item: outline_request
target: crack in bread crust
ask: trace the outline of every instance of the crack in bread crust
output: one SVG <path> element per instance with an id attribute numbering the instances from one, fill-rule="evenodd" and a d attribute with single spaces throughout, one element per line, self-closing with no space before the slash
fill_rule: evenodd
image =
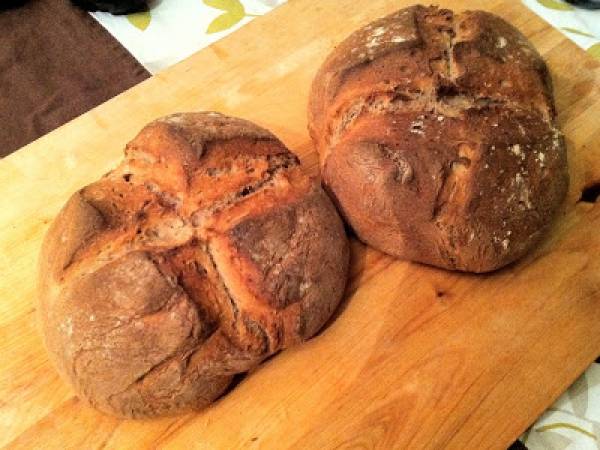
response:
<path id="1" fill-rule="evenodd" d="M 343 133 L 349 130 L 353 124 L 364 114 L 391 114 L 412 111 L 449 116 L 459 116 L 468 109 L 479 109 L 494 106 L 506 108 L 513 111 L 525 111 L 540 113 L 544 119 L 551 127 L 555 128 L 551 108 L 541 109 L 529 104 L 525 104 L 504 98 L 469 94 L 460 90 L 457 81 L 460 75 L 454 67 L 454 48 L 457 34 L 455 14 L 449 13 L 450 23 L 447 27 L 437 29 L 447 48 L 441 53 L 445 63 L 437 66 L 432 65 L 435 59 L 428 60 L 432 78 L 436 83 L 432 89 L 420 91 L 409 90 L 400 83 L 390 86 L 386 90 L 373 92 L 357 98 L 352 99 L 330 116 L 334 124 L 328 124 L 324 150 L 325 155 L 322 160 L 326 162 L 331 150 L 339 141 Z M 419 37 L 419 43 L 427 42 L 427 38 L 423 34 L 422 28 L 415 15 L 415 28 Z M 379 53 L 377 57 L 384 56 L 388 53 Z"/>
<path id="2" fill-rule="evenodd" d="M 505 108 L 513 112 L 527 112 L 535 114 L 539 113 L 538 109 L 524 107 L 516 102 L 486 97 L 471 97 L 459 94 L 448 96 L 437 96 L 433 99 L 423 96 L 417 96 L 411 93 L 399 93 L 397 89 L 379 92 L 355 100 L 341 109 L 336 119 L 331 120 L 338 124 L 327 128 L 331 131 L 326 140 L 328 150 L 325 157 L 325 162 L 333 147 L 337 145 L 345 133 L 349 131 L 359 118 L 368 114 L 390 114 L 410 112 L 416 112 L 447 117 L 458 117 L 467 110 L 482 110 L 488 108 Z M 548 125 L 555 129 L 553 121 L 547 116 L 541 116 Z"/>
<path id="3" fill-rule="evenodd" d="M 231 208 L 250 197 L 273 187 L 273 183 L 277 177 L 294 168 L 300 167 L 298 157 L 287 152 L 263 158 L 270 164 L 266 172 L 267 177 L 259 180 L 252 184 L 245 185 L 236 191 L 211 204 L 208 208 L 199 208 L 185 216 L 180 213 L 178 208 L 172 206 L 173 202 L 165 202 L 164 198 L 174 198 L 166 191 L 146 182 L 140 183 L 153 198 L 143 205 L 141 213 L 150 203 L 155 203 L 163 207 L 167 207 L 180 222 L 181 232 L 189 236 L 185 241 L 162 241 L 157 245 L 155 240 L 136 240 L 135 234 L 129 233 L 129 239 L 122 241 L 116 246 L 111 236 L 104 236 L 105 244 L 93 249 L 97 256 L 93 258 L 86 258 L 91 242 L 84 242 L 82 246 L 75 251 L 63 270 L 62 281 L 66 282 L 70 279 L 77 277 L 79 273 L 96 271 L 108 264 L 132 252 L 141 251 L 150 251 L 160 248 L 171 248 L 175 245 L 179 246 L 184 245 L 194 239 L 201 240 L 206 233 L 208 218 L 216 213 Z M 123 237 L 127 237 L 127 228 L 118 228 L 113 230 L 114 234 Z M 127 175 L 133 180 L 137 180 L 135 171 L 131 170 Z M 86 202 L 93 208 L 100 211 L 91 200 Z M 137 182 L 127 181 L 133 184 Z"/>

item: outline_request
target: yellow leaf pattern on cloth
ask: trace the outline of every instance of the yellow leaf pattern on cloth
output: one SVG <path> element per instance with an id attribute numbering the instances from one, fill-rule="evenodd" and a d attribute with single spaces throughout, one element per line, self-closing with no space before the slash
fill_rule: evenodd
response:
<path id="1" fill-rule="evenodd" d="M 243 5 L 241 4 L 239 0 L 203 0 L 204 4 L 211 7 L 225 11 L 231 11 L 240 10 L 243 14 L 245 13 Z"/>
<path id="2" fill-rule="evenodd" d="M 550 430 L 563 428 L 572 430 L 589 437 L 595 440 L 598 440 L 594 433 L 592 433 L 576 425 L 568 423 L 553 423 L 551 424 L 545 425 L 535 429 L 538 432 L 542 432 Z"/>
<path id="3" fill-rule="evenodd" d="M 537 0 L 541 5 L 547 8 L 566 11 L 573 10 L 574 8 L 570 5 L 559 0 Z"/>
<path id="4" fill-rule="evenodd" d="M 206 31 L 208 35 L 209 34 L 219 32 L 230 28 L 236 24 L 242 19 L 244 18 L 244 15 L 239 15 L 229 12 L 227 12 L 219 16 L 212 21 L 209 25 Z"/>
<path id="5" fill-rule="evenodd" d="M 151 21 L 151 14 L 149 10 L 144 12 L 134 13 L 127 15 L 128 21 L 134 26 L 140 30 L 143 31 L 147 29 Z"/>
<path id="6" fill-rule="evenodd" d="M 255 16 L 252 14 L 247 14 L 243 5 L 239 0 L 203 0 L 204 4 L 210 7 L 221 10 L 225 12 L 214 19 L 209 25 L 206 31 L 207 34 L 210 34 L 226 30 L 232 27 L 242 20 L 245 16 Z"/>
<path id="7" fill-rule="evenodd" d="M 595 36 L 589 33 L 583 31 L 568 27 L 562 27 L 562 29 L 570 33 L 576 34 L 587 37 L 594 38 Z"/>
<path id="8" fill-rule="evenodd" d="M 593 57 L 599 60 L 600 60 L 600 43 L 598 43 L 593 45 L 587 49 L 587 53 Z"/>

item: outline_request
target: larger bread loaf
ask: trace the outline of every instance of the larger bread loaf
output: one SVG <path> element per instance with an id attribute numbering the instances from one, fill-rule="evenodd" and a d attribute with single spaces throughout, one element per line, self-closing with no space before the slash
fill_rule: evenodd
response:
<path id="1" fill-rule="evenodd" d="M 247 371 L 275 352 L 313 336 L 329 318 L 343 295 L 349 256 L 348 244 L 340 217 L 320 186 L 303 172 L 298 160 L 271 133 L 248 122 L 212 113 L 189 113 L 169 116 L 147 125 L 126 148 L 124 161 L 112 172 L 73 195 L 50 228 L 41 251 L 40 312 L 45 340 L 52 359 L 80 396 L 102 411 L 124 417 L 143 417 L 163 415 L 206 406 L 226 389 L 235 374 Z"/>
<path id="2" fill-rule="evenodd" d="M 568 182 L 565 146 L 556 124 L 550 77 L 542 58 L 520 32 L 497 16 L 477 10 L 458 14 L 433 7 L 413 6 L 372 23 L 353 34 L 333 51 L 314 78 L 309 107 L 309 129 L 320 154 L 323 182 L 335 198 L 344 216 L 364 242 L 392 255 L 445 268 L 479 272 L 496 269 L 516 260 L 539 241 L 566 194 Z"/>

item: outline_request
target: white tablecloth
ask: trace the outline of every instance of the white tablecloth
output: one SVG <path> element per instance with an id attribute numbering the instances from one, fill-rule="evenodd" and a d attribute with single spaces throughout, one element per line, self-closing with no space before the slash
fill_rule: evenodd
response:
<path id="1" fill-rule="evenodd" d="M 218 40 L 252 20 L 256 16 L 265 14 L 287 0 L 161 0 L 153 2 L 149 12 L 134 14 L 127 16 L 114 16 L 108 13 L 96 12 L 91 15 L 110 32 L 152 74 L 170 66 L 188 57 L 192 54 Z"/>
<path id="2" fill-rule="evenodd" d="M 600 59 L 600 10 L 587 10 L 575 7 L 561 0 L 522 0 L 525 5 L 564 34 L 578 45 L 583 48 L 594 57 Z"/>
<path id="3" fill-rule="evenodd" d="M 126 16 L 114 16 L 107 13 L 92 13 L 93 17 L 99 22 L 118 40 L 153 74 L 186 58 L 198 50 L 207 46 L 252 20 L 255 16 L 265 14 L 287 0 L 159 0 L 153 2 L 150 12 Z M 600 11 L 590 11 L 575 8 L 561 0 L 522 0 L 524 4 L 597 58 L 600 58 Z"/>

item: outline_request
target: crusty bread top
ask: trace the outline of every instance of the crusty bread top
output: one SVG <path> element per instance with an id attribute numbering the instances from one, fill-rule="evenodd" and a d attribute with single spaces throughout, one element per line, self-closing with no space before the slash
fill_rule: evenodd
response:
<path id="1" fill-rule="evenodd" d="M 348 262 L 348 245 L 340 218 L 319 184 L 305 175 L 297 158 L 271 133 L 249 122 L 213 113 L 191 113 L 171 115 L 148 124 L 127 146 L 123 163 L 99 180 L 74 194 L 50 228 L 42 248 L 40 279 L 40 310 L 47 345 L 58 367 L 74 384 L 77 391 L 98 408 L 118 415 L 139 417 L 174 412 L 187 407 L 205 405 L 223 390 L 232 375 L 249 369 L 274 352 L 314 335 L 329 317 L 343 294 Z"/>
<path id="2" fill-rule="evenodd" d="M 333 51 L 318 72 L 313 82 L 309 108 L 309 128 L 323 159 L 330 145 L 359 114 L 359 101 L 368 98 L 371 102 L 380 94 L 387 94 L 392 91 L 396 99 L 416 109 L 423 109 L 426 105 L 446 115 L 456 115 L 461 111 L 477 104 L 510 104 L 520 109 L 535 110 L 549 120 L 555 116 L 550 79 L 545 63 L 530 42 L 514 27 L 495 15 L 481 11 L 466 11 L 456 15 L 447 10 L 417 5 L 399 11 L 376 21 L 352 34 Z"/>
<path id="3" fill-rule="evenodd" d="M 319 153 L 323 183 L 331 192 L 341 212 L 362 241 L 389 254 L 450 269 L 482 272 L 497 269 L 519 258 L 540 239 L 565 196 L 568 184 L 566 149 L 560 132 L 556 126 L 551 80 L 546 65 L 534 48 L 518 30 L 497 16 L 480 10 L 457 13 L 435 7 L 412 6 L 375 21 L 355 32 L 334 49 L 315 76 L 309 100 L 309 130 Z"/>

